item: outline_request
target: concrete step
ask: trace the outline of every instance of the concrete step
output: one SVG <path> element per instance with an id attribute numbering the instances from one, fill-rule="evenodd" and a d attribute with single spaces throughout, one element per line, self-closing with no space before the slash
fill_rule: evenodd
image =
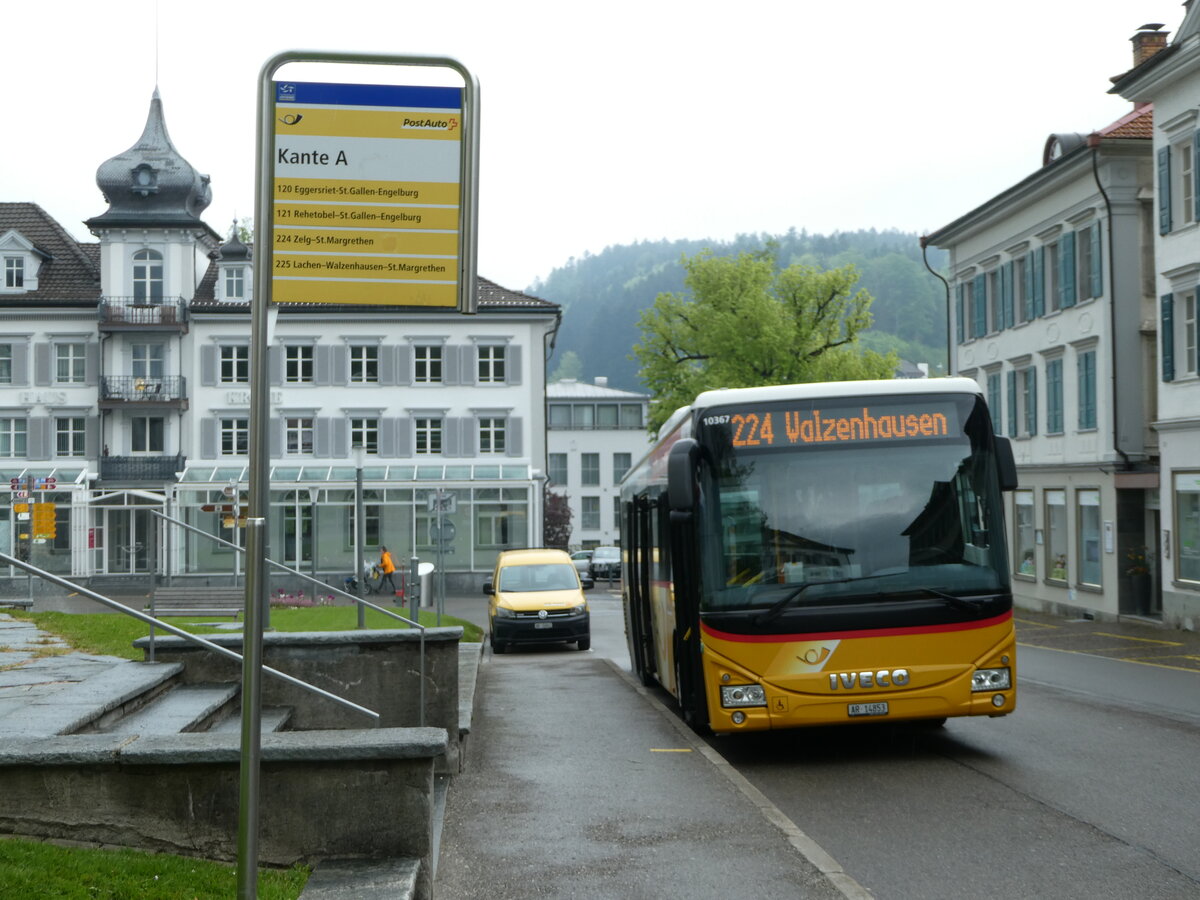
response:
<path id="1" fill-rule="evenodd" d="M 184 669 L 182 663 L 144 663 L 125 661 L 116 663 L 95 674 L 31 701 L 24 707 L 14 711 L 4 718 L 4 733 L 27 738 L 71 734 L 86 728 L 110 713 L 136 701 L 139 697 L 160 688 Z"/>
<path id="2" fill-rule="evenodd" d="M 411 900 L 415 895 L 420 862 L 416 859 L 398 858 L 386 860 L 327 860 L 320 862 L 314 870 L 300 896 L 300 900 Z"/>
<path id="3" fill-rule="evenodd" d="M 262 733 L 282 731 L 292 715 L 292 707 L 266 707 L 261 710 L 261 724 L 260 729 Z M 214 733 L 240 733 L 241 723 L 241 714 L 239 710 L 215 724 L 208 730 Z"/>
<path id="4" fill-rule="evenodd" d="M 104 730 L 107 734 L 144 735 L 171 734 L 204 730 L 204 726 L 236 698 L 239 692 L 239 686 L 235 684 L 196 684 L 177 686 L 131 714 L 120 719 Z"/>

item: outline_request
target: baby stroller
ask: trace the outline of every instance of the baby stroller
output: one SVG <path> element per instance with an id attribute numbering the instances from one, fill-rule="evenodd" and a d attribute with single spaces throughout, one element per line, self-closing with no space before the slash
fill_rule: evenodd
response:
<path id="1" fill-rule="evenodd" d="M 378 565 L 364 563 L 362 576 L 364 586 L 370 591 L 372 581 L 376 582 L 380 579 L 381 575 Z M 344 580 L 344 587 L 347 592 L 357 593 L 359 585 L 359 580 L 354 576 L 349 574 Z"/>

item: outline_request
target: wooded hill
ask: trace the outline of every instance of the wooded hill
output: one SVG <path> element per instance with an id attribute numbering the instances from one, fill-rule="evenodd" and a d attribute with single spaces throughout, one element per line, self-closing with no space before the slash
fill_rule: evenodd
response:
<path id="1" fill-rule="evenodd" d="M 611 387 L 641 391 L 636 362 L 631 358 L 631 347 L 640 340 L 637 318 L 663 292 L 684 291 L 681 258 L 709 248 L 717 256 L 760 251 L 770 242 L 775 243 L 780 267 L 798 263 L 834 268 L 854 263 L 860 275 L 859 286 L 873 295 L 873 326 L 861 339 L 864 346 L 882 353 L 894 349 L 902 359 L 915 363 L 929 362 L 931 374 L 944 370 L 946 355 L 946 297 L 944 285 L 924 267 L 918 235 L 893 231 L 841 232 L 826 236 L 793 230 L 783 235 L 741 235 L 732 241 L 690 240 L 647 242 L 609 247 L 598 254 L 570 260 L 527 289 L 529 293 L 563 306 L 563 320 L 549 368 L 551 379 L 574 377 L 589 381 L 598 376 L 607 376 Z M 929 263 L 937 272 L 945 269 L 946 252 L 931 247 L 928 252 Z"/>

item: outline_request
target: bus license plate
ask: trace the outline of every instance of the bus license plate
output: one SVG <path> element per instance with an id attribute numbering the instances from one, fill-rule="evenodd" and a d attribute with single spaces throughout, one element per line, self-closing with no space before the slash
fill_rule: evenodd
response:
<path id="1" fill-rule="evenodd" d="M 536 629 L 549 629 L 553 627 L 553 623 L 549 622 L 536 622 L 533 627 Z"/>
<path id="2" fill-rule="evenodd" d="M 857 703 L 848 705 L 848 713 L 850 717 L 871 716 L 882 716 L 887 715 L 889 711 L 889 707 L 887 702 L 872 702 L 870 703 Z"/>

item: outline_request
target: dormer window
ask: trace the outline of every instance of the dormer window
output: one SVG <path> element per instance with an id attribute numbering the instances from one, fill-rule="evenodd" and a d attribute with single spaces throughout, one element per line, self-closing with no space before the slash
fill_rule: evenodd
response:
<path id="1" fill-rule="evenodd" d="M 135 303 L 152 304 L 160 304 L 163 300 L 163 273 L 162 254 L 153 250 L 141 250 L 134 253 L 132 278 L 133 298 Z"/>
<path id="2" fill-rule="evenodd" d="M 135 168 L 132 172 L 133 183 L 131 189 L 135 193 L 139 194 L 144 197 L 157 192 L 157 175 L 154 169 L 145 163 Z"/>
<path id="3" fill-rule="evenodd" d="M 246 299 L 245 284 L 245 266 L 229 266 L 224 268 L 224 300 L 239 301 Z"/>
<path id="4" fill-rule="evenodd" d="M 8 290 L 24 290 L 24 283 L 25 260 L 23 256 L 4 256 L 4 287 Z"/>

